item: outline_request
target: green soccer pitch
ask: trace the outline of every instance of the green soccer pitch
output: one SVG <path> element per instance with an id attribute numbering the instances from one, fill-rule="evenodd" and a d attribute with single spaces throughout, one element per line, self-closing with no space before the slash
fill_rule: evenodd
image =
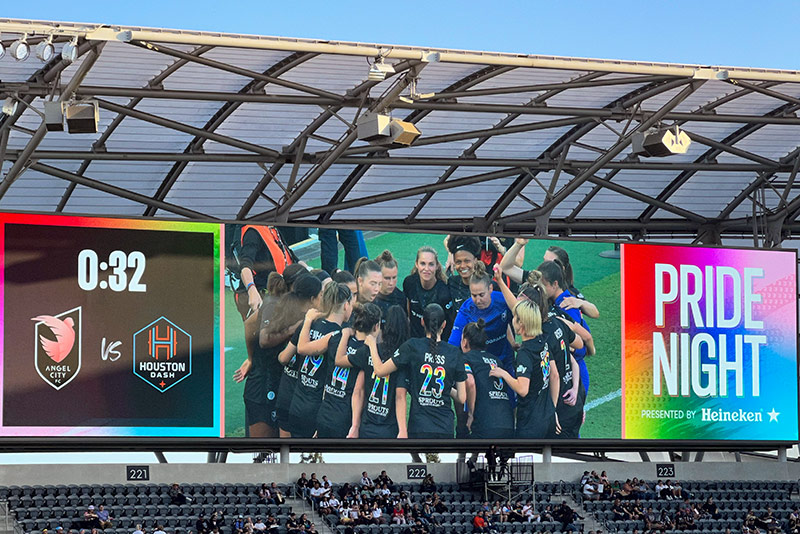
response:
<path id="1" fill-rule="evenodd" d="M 587 408 L 586 419 L 581 431 L 581 438 L 621 438 L 621 396 L 620 267 L 619 260 L 599 257 L 600 252 L 613 249 L 613 245 L 607 243 L 549 240 L 531 240 L 526 247 L 524 269 L 531 269 L 538 266 L 547 247 L 553 245 L 561 246 L 569 253 L 574 272 L 576 285 L 588 300 L 594 303 L 600 311 L 600 319 L 587 319 L 597 350 L 597 355 L 587 357 L 590 380 L 590 388 L 586 403 Z M 241 318 L 236 309 L 231 291 L 225 290 L 225 434 L 228 438 L 245 436 L 244 425 L 243 383 L 237 384 L 232 380 L 233 373 L 246 357 Z M 385 249 L 390 250 L 399 263 L 398 287 L 402 287 L 402 279 L 409 274 L 414 262 L 417 249 L 428 244 L 439 251 L 440 262 L 444 263 L 447 258 L 442 235 L 428 234 L 384 233 L 366 241 L 370 257 L 376 257 Z M 313 267 L 319 267 L 319 259 L 306 262 Z M 340 251 L 339 266 L 344 265 L 343 252 Z"/>

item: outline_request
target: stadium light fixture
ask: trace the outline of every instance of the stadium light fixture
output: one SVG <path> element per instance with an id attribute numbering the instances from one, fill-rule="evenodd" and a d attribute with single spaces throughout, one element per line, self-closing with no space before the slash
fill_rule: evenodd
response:
<path id="1" fill-rule="evenodd" d="M 53 36 L 49 35 L 46 39 L 37 44 L 35 48 L 35 54 L 37 58 L 46 63 L 50 61 L 54 57 L 55 53 L 54 47 L 52 43 Z"/>
<path id="2" fill-rule="evenodd" d="M 7 97 L 2 106 L 2 113 L 6 115 L 11 116 L 15 114 L 17 110 L 18 106 L 18 101 L 13 97 Z"/>
<path id="3" fill-rule="evenodd" d="M 676 125 L 670 128 L 662 127 L 652 129 L 645 132 L 638 132 L 633 135 L 632 142 L 632 154 L 641 155 L 647 157 L 663 157 L 675 154 L 685 154 L 688 150 L 691 144 L 691 140 L 688 135 Z"/>
<path id="4" fill-rule="evenodd" d="M 395 72 L 393 65 L 383 62 L 383 58 L 379 56 L 370 67 L 368 74 L 368 80 L 373 81 L 383 81 L 388 74 L 394 74 Z"/>
<path id="5" fill-rule="evenodd" d="M 64 45 L 61 52 L 62 59 L 71 64 L 77 59 L 78 53 L 78 38 L 76 35 L 72 40 L 65 44 Z"/>
<path id="6" fill-rule="evenodd" d="M 29 57 L 30 53 L 30 47 L 27 42 L 27 34 L 24 34 L 22 38 L 17 40 L 13 42 L 9 48 L 12 57 L 17 61 L 23 61 Z"/>

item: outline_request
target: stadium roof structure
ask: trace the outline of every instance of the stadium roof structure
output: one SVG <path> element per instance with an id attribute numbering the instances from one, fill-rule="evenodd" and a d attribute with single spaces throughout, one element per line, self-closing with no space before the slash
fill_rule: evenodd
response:
<path id="1" fill-rule="evenodd" d="M 0 62 L 0 96 L 21 102 L 14 113 L 0 117 L 0 209 L 139 217 L 172 217 L 211 220 L 372 226 L 450 231 L 526 232 L 537 235 L 684 236 L 705 243 L 719 243 L 722 236 L 765 235 L 765 244 L 773 246 L 800 229 L 800 195 L 796 179 L 800 158 L 800 71 L 583 59 L 99 25 L 0 19 L 4 47 L 26 34 L 30 46 L 51 38 L 57 55 L 47 63 L 33 57 L 17 63 L 7 54 Z M 46 100 L 88 100 L 98 101 L 100 112 L 97 134 L 47 132 L 41 114 Z M 382 112 L 415 125 L 422 134 L 409 146 L 359 140 L 355 123 L 368 112 Z M 687 153 L 647 159 L 631 152 L 633 133 L 679 125 L 693 140 Z M 78 59 L 70 64 L 59 55 L 62 46 L 77 38 Z M 384 81 L 368 78 L 376 60 L 392 66 Z"/>

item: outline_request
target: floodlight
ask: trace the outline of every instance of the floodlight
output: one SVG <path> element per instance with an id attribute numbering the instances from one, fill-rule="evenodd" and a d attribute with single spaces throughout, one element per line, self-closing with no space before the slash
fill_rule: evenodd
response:
<path id="1" fill-rule="evenodd" d="M 78 38 L 76 35 L 72 40 L 64 45 L 61 52 L 62 59 L 69 63 L 73 63 L 77 59 L 78 51 Z"/>
<path id="2" fill-rule="evenodd" d="M 37 44 L 35 48 L 35 54 L 37 58 L 44 62 L 49 62 L 53 58 L 55 54 L 55 50 L 52 41 L 52 34 L 38 44 Z"/>
<path id="3" fill-rule="evenodd" d="M 67 127 L 69 133 L 97 133 L 97 129 L 99 120 L 99 107 L 97 101 L 86 101 L 73 103 L 66 105 L 64 111 Z"/>
<path id="4" fill-rule="evenodd" d="M 47 131 L 64 131 L 64 118 L 62 102 L 58 101 L 45 101 L 44 106 L 44 120 Z"/>
<path id="5" fill-rule="evenodd" d="M 7 97 L 2 106 L 2 113 L 6 115 L 11 116 L 15 114 L 18 107 L 18 103 L 16 99 L 12 97 Z"/>
<path id="6" fill-rule="evenodd" d="M 643 132 L 634 133 L 632 140 L 632 153 L 648 157 L 662 157 L 677 154 L 685 154 L 691 144 L 691 140 L 685 132 L 676 126 L 672 128 L 656 128 Z"/>
<path id="7" fill-rule="evenodd" d="M 382 58 L 378 57 L 370 67 L 368 74 L 368 80 L 373 81 L 382 81 L 386 78 L 387 74 L 394 74 L 395 70 L 392 64 L 384 63 Z"/>
<path id="8" fill-rule="evenodd" d="M 357 135 L 358 139 L 368 141 L 382 141 L 389 137 L 391 133 L 391 118 L 388 114 L 374 113 L 366 113 L 361 116 L 357 122 Z"/>
<path id="9" fill-rule="evenodd" d="M 9 48 L 11 55 L 14 59 L 18 61 L 22 61 L 28 58 L 30 54 L 30 48 L 27 42 L 27 33 L 22 38 L 17 40 L 13 42 Z"/>
<path id="10" fill-rule="evenodd" d="M 414 140 L 419 137 L 421 133 L 413 123 L 396 119 L 392 119 L 390 126 L 390 139 L 392 143 L 408 146 L 412 144 Z"/>

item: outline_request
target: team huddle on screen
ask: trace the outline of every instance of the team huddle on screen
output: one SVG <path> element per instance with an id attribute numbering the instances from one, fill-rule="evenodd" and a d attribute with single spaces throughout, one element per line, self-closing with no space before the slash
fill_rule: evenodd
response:
<path id="1" fill-rule="evenodd" d="M 455 235 L 444 239 L 449 255 L 444 266 L 432 246 L 418 248 L 414 265 L 400 266 L 388 249 L 373 260 L 361 258 L 352 272 L 312 270 L 290 259 L 274 261 L 276 248 L 241 263 L 242 291 L 235 296 L 245 323 L 249 357 L 234 374 L 235 381 L 245 381 L 244 396 L 248 433 L 251 437 L 444 439 L 449 438 L 522 439 L 579 438 L 590 377 L 583 358 L 594 353 L 594 344 L 585 317 L 599 317 L 598 309 L 575 288 L 567 250 L 550 246 L 537 270 L 522 270 L 526 239 L 506 240 L 507 250 L 498 239 Z M 273 272 L 264 273 L 272 257 Z M 241 242 L 248 244 L 247 227 Z"/>

